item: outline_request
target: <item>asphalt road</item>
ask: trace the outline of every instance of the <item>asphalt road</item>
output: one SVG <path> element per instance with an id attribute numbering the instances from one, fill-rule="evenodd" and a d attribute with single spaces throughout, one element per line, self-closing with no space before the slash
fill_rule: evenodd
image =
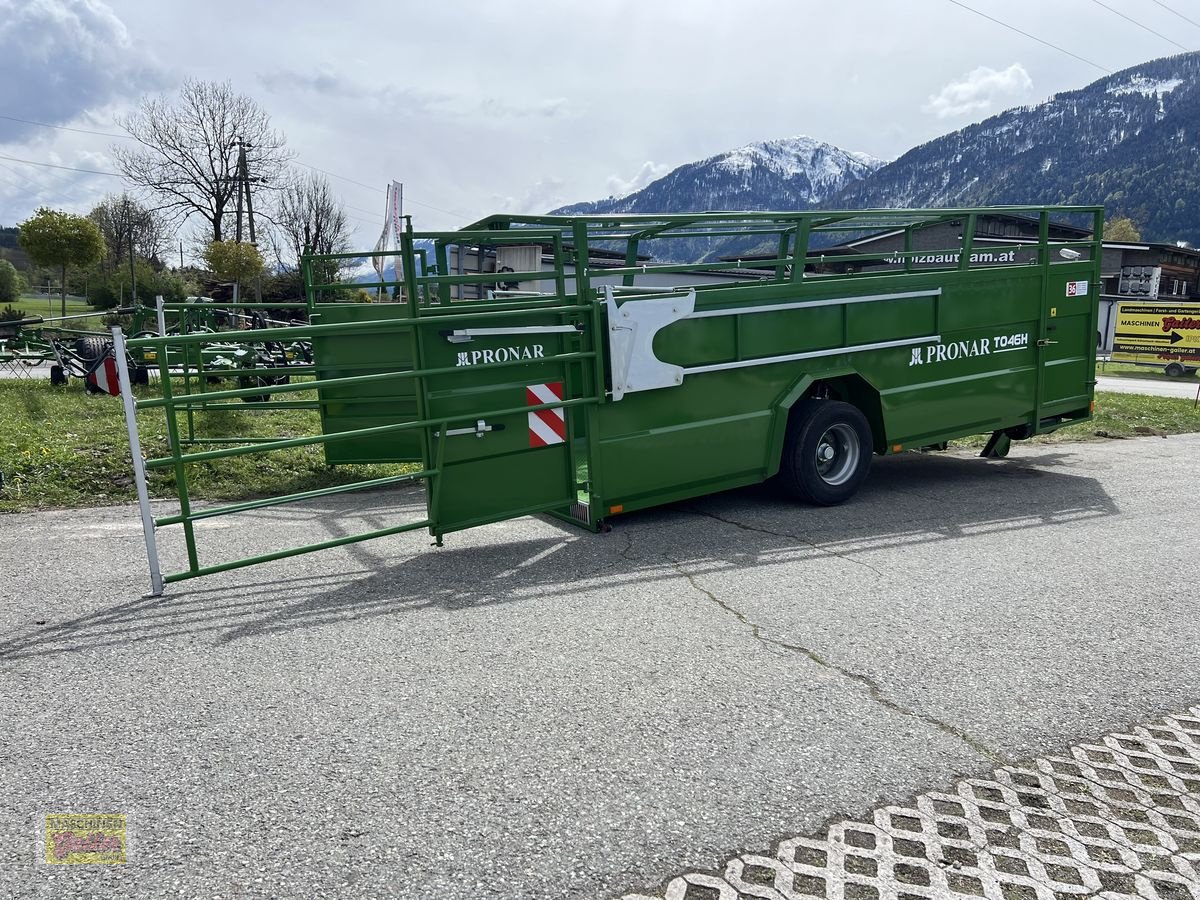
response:
<path id="1" fill-rule="evenodd" d="M 50 363 L 44 362 L 36 366 L 30 366 L 23 363 L 8 363 L 0 362 L 0 380 L 16 380 L 23 379 L 48 380 L 50 376 Z"/>
<path id="2" fill-rule="evenodd" d="M 1097 371 L 1097 390 L 1124 393 L 1177 397 L 1195 400 L 1200 392 L 1200 382 L 1194 378 L 1180 378 L 1176 380 L 1161 380 L 1102 375 Z"/>
<path id="3" fill-rule="evenodd" d="M 610 535 L 585 534 L 550 520 L 524 519 L 450 536 L 442 550 L 413 533 L 178 585 L 161 599 L 143 599 L 144 561 L 136 512 L 127 508 L 0 517 L 0 838 L 7 851 L 0 896 L 201 897 L 599 898 L 660 888 L 669 876 L 728 858 L 954 781 L 1184 708 L 1200 696 L 1199 556 L 1187 518 L 1200 435 L 1075 445 L 1019 446 L 1002 462 L 931 453 L 881 459 L 857 500 L 837 509 L 796 508 L 759 489 L 730 493 L 621 518 Z M 419 515 L 419 492 L 256 512 L 203 529 L 206 562 Z M 38 822 L 57 812 L 127 813 L 132 854 L 128 866 L 67 867 L 39 864 Z M 163 540 L 168 569 L 181 566 L 179 545 Z"/>

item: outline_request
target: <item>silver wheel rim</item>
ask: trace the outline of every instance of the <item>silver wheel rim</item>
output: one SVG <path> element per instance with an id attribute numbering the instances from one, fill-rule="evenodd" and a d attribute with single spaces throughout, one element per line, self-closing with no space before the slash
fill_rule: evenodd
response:
<path id="1" fill-rule="evenodd" d="M 842 485 L 852 477 L 858 465 L 861 454 L 861 448 L 857 432 L 847 424 L 839 423 L 829 427 L 818 440 L 815 452 L 815 465 L 818 476 L 827 484 L 833 486 Z"/>

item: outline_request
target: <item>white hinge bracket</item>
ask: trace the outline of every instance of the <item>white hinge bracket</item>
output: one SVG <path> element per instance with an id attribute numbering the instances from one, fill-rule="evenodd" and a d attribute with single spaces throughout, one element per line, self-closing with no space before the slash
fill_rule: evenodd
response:
<path id="1" fill-rule="evenodd" d="M 695 291 L 658 297 L 640 298 L 617 305 L 613 288 L 607 284 L 604 288 L 608 317 L 610 358 L 612 373 L 612 399 L 617 402 L 627 393 L 678 386 L 682 384 L 685 372 L 682 367 L 661 361 L 654 355 L 653 342 L 658 332 L 664 327 L 691 316 L 695 307 Z"/>

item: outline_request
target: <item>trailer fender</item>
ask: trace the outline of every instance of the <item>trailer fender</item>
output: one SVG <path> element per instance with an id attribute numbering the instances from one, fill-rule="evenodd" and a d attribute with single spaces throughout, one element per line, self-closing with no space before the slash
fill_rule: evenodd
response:
<path id="1" fill-rule="evenodd" d="M 882 454 L 887 452 L 887 430 L 879 390 L 852 368 L 824 374 L 819 380 L 808 374 L 801 376 L 781 398 L 777 406 L 771 431 L 768 461 L 768 478 L 778 474 L 790 414 L 800 401 L 814 396 L 824 396 L 850 403 L 858 408 L 866 417 L 872 431 L 874 452 Z"/>

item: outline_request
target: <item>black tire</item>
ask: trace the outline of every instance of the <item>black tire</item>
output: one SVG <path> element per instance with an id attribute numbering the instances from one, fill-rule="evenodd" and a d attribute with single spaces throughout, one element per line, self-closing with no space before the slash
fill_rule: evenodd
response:
<path id="1" fill-rule="evenodd" d="M 57 364 L 53 364 L 50 369 L 50 383 L 54 386 L 62 386 L 68 384 L 68 378 L 62 366 Z"/>
<path id="2" fill-rule="evenodd" d="M 1184 366 L 1177 362 L 1172 362 L 1165 367 L 1165 374 L 1170 377 L 1181 377 L 1186 374 L 1186 370 Z"/>
<path id="3" fill-rule="evenodd" d="M 867 476 L 872 461 L 873 443 L 872 431 L 866 418 L 858 408 L 845 402 L 827 400 L 823 401 L 802 401 L 791 411 L 778 480 L 787 494 L 804 502 L 825 506 L 840 504 L 854 495 Z"/>
<path id="4" fill-rule="evenodd" d="M 238 378 L 239 388 L 266 387 L 288 384 L 291 378 L 287 375 L 281 375 L 273 376 L 243 375 Z M 265 393 L 260 395 L 246 396 L 241 398 L 244 403 L 261 403 L 270 402 L 271 393 Z"/>
<path id="5" fill-rule="evenodd" d="M 89 337 L 78 337 L 75 342 L 75 352 L 83 360 L 90 361 L 98 359 L 106 355 L 111 347 L 111 341 L 101 337 Z"/>
<path id="6" fill-rule="evenodd" d="M 134 365 L 131 370 L 131 380 L 134 385 L 149 385 L 149 371 L 148 367 L 140 365 Z"/>

